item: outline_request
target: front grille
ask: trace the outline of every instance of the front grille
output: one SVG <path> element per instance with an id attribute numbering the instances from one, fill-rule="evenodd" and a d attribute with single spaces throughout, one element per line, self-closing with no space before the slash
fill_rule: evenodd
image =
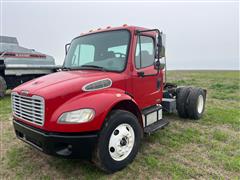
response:
<path id="1" fill-rule="evenodd" d="M 39 96 L 35 96 L 35 95 L 31 97 L 23 96 L 13 92 L 12 95 L 12 106 L 13 114 L 17 117 L 23 120 L 42 126 L 44 123 L 44 100 L 43 98 Z"/>

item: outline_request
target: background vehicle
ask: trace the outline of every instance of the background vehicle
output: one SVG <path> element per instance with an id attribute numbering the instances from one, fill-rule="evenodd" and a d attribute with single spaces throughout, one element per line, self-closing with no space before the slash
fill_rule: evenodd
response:
<path id="1" fill-rule="evenodd" d="M 177 110 L 180 117 L 198 119 L 203 115 L 207 91 L 200 88 L 180 87 L 165 81 L 165 54 L 164 35 L 157 29 L 148 29 L 126 25 L 122 27 L 101 29 L 76 37 L 66 48 L 66 57 L 62 71 L 45 76 L 19 86 L 12 91 L 12 98 L 13 114 L 14 118 L 13 123 L 17 137 L 29 144 L 46 153 L 59 156 L 70 157 L 85 155 L 90 155 L 97 166 L 108 172 L 114 172 L 123 168 L 133 160 L 137 153 L 143 134 L 150 134 L 168 124 L 167 120 L 162 118 L 162 111 L 174 112 Z"/>
<path id="2" fill-rule="evenodd" d="M 7 88 L 10 89 L 14 88 L 19 85 L 34 78 L 54 72 L 57 68 L 54 61 L 53 57 L 37 52 L 33 49 L 29 49 L 19 46 L 17 39 L 14 37 L 0 36 L 0 97 L 4 96 L 4 94 Z"/>

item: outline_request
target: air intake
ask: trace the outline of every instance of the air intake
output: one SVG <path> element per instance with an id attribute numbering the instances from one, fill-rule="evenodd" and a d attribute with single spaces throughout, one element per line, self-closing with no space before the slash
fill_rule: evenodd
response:
<path id="1" fill-rule="evenodd" d="M 93 91 L 103 89 L 110 87 L 111 87 L 112 83 L 111 79 L 107 78 L 105 79 L 98 80 L 90 83 L 89 83 L 84 86 L 83 86 L 82 90 L 85 91 Z"/>

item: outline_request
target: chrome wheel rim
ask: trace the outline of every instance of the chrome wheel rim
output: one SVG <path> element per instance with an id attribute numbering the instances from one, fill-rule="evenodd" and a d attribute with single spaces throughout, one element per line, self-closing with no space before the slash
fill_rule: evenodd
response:
<path id="1" fill-rule="evenodd" d="M 204 106 L 204 99 L 202 95 L 199 95 L 197 102 L 197 110 L 199 114 L 201 114 L 203 110 Z"/>
<path id="2" fill-rule="evenodd" d="M 135 134 L 133 129 L 129 124 L 125 123 L 124 123 L 122 124 L 121 124 L 115 128 L 110 137 L 109 144 L 109 153 L 112 159 L 116 160 L 117 161 L 121 161 L 128 157 L 132 150 L 135 142 Z"/>

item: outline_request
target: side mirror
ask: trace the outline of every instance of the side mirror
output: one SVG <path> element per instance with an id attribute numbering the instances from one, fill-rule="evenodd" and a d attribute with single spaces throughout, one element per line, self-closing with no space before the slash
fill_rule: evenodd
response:
<path id="1" fill-rule="evenodd" d="M 159 58 L 161 58 L 165 57 L 165 47 L 163 46 L 159 47 L 157 47 L 155 53 L 155 58 L 157 59 L 158 58 L 158 54 L 159 54 Z"/>
<path id="2" fill-rule="evenodd" d="M 163 46 L 160 47 L 162 48 L 159 48 L 160 57 L 158 58 L 162 58 L 165 57 L 165 47 Z"/>
<path id="3" fill-rule="evenodd" d="M 70 43 L 69 43 L 65 45 L 65 55 L 67 55 L 68 49 L 69 51 Z"/>
<path id="4" fill-rule="evenodd" d="M 157 49 L 157 56 L 158 54 L 160 59 L 161 58 L 165 57 L 165 53 L 166 41 L 166 35 L 163 33 L 162 33 L 158 36 Z"/>
<path id="5" fill-rule="evenodd" d="M 165 67 L 166 62 L 165 53 L 165 42 L 166 38 L 165 34 L 162 33 L 158 35 L 157 39 L 158 39 L 157 44 L 156 48 L 157 47 L 156 51 L 155 55 L 156 53 L 156 57 L 155 57 L 156 59 L 154 63 L 154 68 L 159 71 L 160 70 L 164 69 Z"/>

